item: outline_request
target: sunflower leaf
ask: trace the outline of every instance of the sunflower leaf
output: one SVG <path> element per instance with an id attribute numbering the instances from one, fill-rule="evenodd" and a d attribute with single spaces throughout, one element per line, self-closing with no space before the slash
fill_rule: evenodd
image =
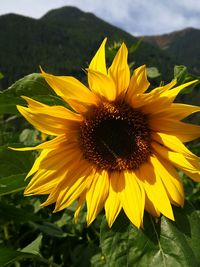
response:
<path id="1" fill-rule="evenodd" d="M 39 262 L 44 263 L 45 263 L 45 266 L 59 267 L 60 266 L 56 264 L 47 260 L 39 255 L 36 254 L 35 251 L 32 251 L 32 253 L 28 252 L 17 251 L 10 248 L 5 247 L 1 246 L 0 249 L 0 256 L 1 254 L 0 261 L 0 266 L 2 267 L 10 265 L 12 263 L 18 262 L 18 261 L 26 259 L 31 259 L 35 262 L 37 262 L 37 264 L 34 266 L 38 266 L 38 264 Z M 31 250 L 31 246 L 33 245 L 34 247 L 38 244 L 33 243 L 39 241 L 41 240 L 37 239 L 32 243 L 34 244 L 31 243 L 29 248 L 27 249 Z"/>
<path id="2" fill-rule="evenodd" d="M 18 151 L 14 151 L 6 147 L 0 147 L 0 179 L 11 175 L 22 174 L 27 173 L 32 165 L 34 158 L 34 156 L 32 152 L 28 151 L 22 151 L 24 152 Z M 12 144 L 13 147 L 17 147 L 21 144 Z"/>
<path id="3" fill-rule="evenodd" d="M 1 93 L 6 94 L 12 96 L 17 96 L 26 95 L 30 96 L 39 95 L 44 95 L 53 94 L 53 91 L 46 82 L 42 76 L 38 73 L 34 73 L 26 76 L 17 81 L 6 90 L 5 90 Z"/>
<path id="4" fill-rule="evenodd" d="M 23 174 L 11 175 L 0 179 L 0 196 L 11 194 L 22 190 L 26 187 L 27 183 L 28 182 L 25 182 L 26 173 Z"/>
<path id="5" fill-rule="evenodd" d="M 21 133 L 19 137 L 20 142 L 24 144 L 26 146 L 32 146 L 36 145 L 38 141 L 38 137 L 39 133 L 37 130 L 29 129 L 24 129 Z"/>
<path id="6" fill-rule="evenodd" d="M 29 253 L 25 253 L 18 251 L 16 251 L 12 249 L 4 247 L 0 247 L 0 256 L 1 254 L 0 261 L 0 266 L 7 266 L 7 265 L 15 262 L 19 260 L 27 258 L 32 258 L 36 256 Z"/>
<path id="7" fill-rule="evenodd" d="M 0 80 L 4 78 L 4 76 L 0 71 Z"/>
<path id="8" fill-rule="evenodd" d="M 173 222 L 163 216 L 158 223 L 149 215 L 145 213 L 144 222 L 144 230 L 139 230 L 132 225 L 130 225 L 125 215 L 121 214 L 110 230 L 105 221 L 102 223 L 101 230 L 101 248 L 108 267 L 133 266 L 145 266 L 154 267 L 152 266 L 169 267 L 173 266 L 182 267 L 186 266 L 195 267 L 200 265 L 200 257 L 199 242 L 200 230 L 199 226 L 200 222 L 200 218 L 198 212 L 193 209 L 188 203 L 184 209 L 176 208 L 174 210 L 176 222 Z"/>
<path id="9" fill-rule="evenodd" d="M 41 244 L 42 239 L 42 235 L 40 234 L 37 238 L 28 245 L 21 250 L 21 252 L 27 253 L 31 253 L 36 255 L 40 255 L 40 252 L 39 252 Z"/>
<path id="10" fill-rule="evenodd" d="M 22 152 L 14 151 L 5 147 L 0 147 L 0 196 L 10 194 L 23 190 L 27 184 L 28 183 L 24 180 L 27 173 L 29 169 L 30 169 L 34 159 L 35 158 L 33 153 L 29 151 Z M 13 145 L 15 147 L 16 145 L 17 144 Z"/>
<path id="11" fill-rule="evenodd" d="M 57 237 L 61 237 L 65 236 L 65 235 L 61 228 L 58 227 L 52 223 L 48 222 L 41 222 L 39 223 L 35 222 L 31 222 L 31 224 L 35 229 L 39 229 L 42 232 L 48 235 L 49 236 Z"/>
<path id="12" fill-rule="evenodd" d="M 3 113 L 12 114 L 18 114 L 18 110 L 16 109 L 16 105 L 21 105 L 25 104 L 25 101 L 21 99 L 21 96 L 26 96 L 34 98 L 39 101 L 52 105 L 59 104 L 63 104 L 63 101 L 58 97 L 55 94 L 48 84 L 46 82 L 44 78 L 38 73 L 35 73 L 28 75 L 17 81 L 11 86 L 6 90 L 0 92 L 0 114 L 5 114 Z"/>
<path id="13" fill-rule="evenodd" d="M 189 73 L 188 72 L 187 67 L 183 65 L 175 65 L 174 68 L 174 78 L 178 79 L 177 80 L 177 85 L 180 85 L 187 82 L 197 79 L 199 79 L 199 77 L 197 77 Z M 196 83 L 194 83 L 180 92 L 180 94 L 186 94 L 191 93 L 194 88 L 196 85 Z"/>
<path id="14" fill-rule="evenodd" d="M 148 78 L 154 79 L 159 77 L 161 75 L 159 71 L 156 67 L 150 67 L 148 68 L 147 69 L 147 74 Z"/>
<path id="15" fill-rule="evenodd" d="M 33 221 L 37 221 L 37 222 L 41 220 L 37 215 L 25 209 L 26 208 L 22 209 L 14 206 L 15 205 L 5 203 L 5 201 L 0 201 L 0 223 L 3 224 L 9 222 L 7 221 L 12 221 L 16 223 L 14 224 L 19 224 L 23 222 L 29 222 L 33 223 Z"/>

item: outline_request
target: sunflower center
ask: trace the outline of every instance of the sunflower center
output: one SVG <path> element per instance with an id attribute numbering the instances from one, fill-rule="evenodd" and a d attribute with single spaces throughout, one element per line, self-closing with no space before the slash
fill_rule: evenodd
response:
<path id="1" fill-rule="evenodd" d="M 129 170 L 137 169 L 142 163 L 146 162 L 151 153 L 150 140 L 150 131 L 148 126 L 147 117 L 140 111 L 132 108 L 128 105 L 124 103 L 114 103 L 106 102 L 97 107 L 93 107 L 85 116 L 85 119 L 81 125 L 80 130 L 79 143 L 85 159 L 96 165 L 98 168 L 112 171 Z"/>

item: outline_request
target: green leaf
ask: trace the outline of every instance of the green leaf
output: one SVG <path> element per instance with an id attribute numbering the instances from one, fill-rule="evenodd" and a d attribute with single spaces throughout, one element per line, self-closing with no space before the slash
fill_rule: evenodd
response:
<path id="1" fill-rule="evenodd" d="M 41 266 L 47 266 L 58 267 L 60 266 L 58 265 L 53 262 L 49 261 L 46 259 L 40 256 L 35 254 L 34 248 L 38 248 L 37 247 L 40 241 L 40 235 L 39 237 L 26 247 L 25 249 L 32 251 L 34 253 L 29 253 L 20 251 L 12 250 L 14 249 L 4 247 L 0 247 L 0 265 L 1 267 L 8 266 L 8 265 L 24 259 L 28 259 L 28 258 L 33 260 L 38 263 L 35 263 L 34 266 L 40 266 L 40 265 L 37 264 L 40 262 L 45 264 Z"/>
<path id="2" fill-rule="evenodd" d="M 93 266 L 96 267 L 103 267 L 102 263 L 106 264 L 105 263 L 103 260 L 103 258 L 99 253 L 98 254 L 99 250 L 95 243 L 94 243 L 90 241 L 87 244 L 86 242 L 83 244 L 77 244 L 73 251 L 72 258 L 72 266 L 89 267 Z M 95 258 L 92 257 L 98 253 L 97 257 Z"/>
<path id="3" fill-rule="evenodd" d="M 0 266 L 2 266 L 2 267 L 15 262 L 19 260 L 27 258 L 32 258 L 36 256 L 28 253 L 24 253 L 19 251 L 16 251 L 12 249 L 4 247 L 0 247 Z"/>
<path id="4" fill-rule="evenodd" d="M 26 102 L 25 101 L 18 97 L 10 96 L 5 93 L 4 92 L 6 91 L 2 91 L 1 93 L 0 91 L 0 114 L 18 114 L 18 110 L 16 109 L 16 105 L 22 105 Z"/>
<path id="5" fill-rule="evenodd" d="M 40 221 L 41 219 L 36 215 L 24 209 L 18 208 L 12 205 L 6 204 L 5 202 L 1 201 L 0 204 L 0 221 L 1 223 L 5 223 L 9 221 L 12 221 L 16 223 L 27 222 Z"/>
<path id="6" fill-rule="evenodd" d="M 181 85 L 181 84 L 194 80 L 199 78 L 189 73 L 188 72 L 187 67 L 183 65 L 176 65 L 174 68 L 174 78 L 178 79 L 177 80 L 177 85 Z M 196 83 L 191 85 L 185 89 L 181 91 L 181 94 L 186 94 L 191 93 L 194 88 L 197 84 Z"/>
<path id="7" fill-rule="evenodd" d="M 187 67 L 183 65 L 175 65 L 174 68 L 174 78 L 176 78 L 178 83 L 180 83 L 180 84 L 184 83 L 185 80 L 187 76 Z"/>
<path id="8" fill-rule="evenodd" d="M 0 71 L 0 80 L 4 78 L 4 76 Z"/>
<path id="9" fill-rule="evenodd" d="M 0 147 L 0 196 L 10 194 L 24 189 L 28 182 L 24 180 L 26 176 L 26 175 L 30 169 L 35 158 L 33 152 L 27 151 L 24 152 L 14 151 L 5 147 Z"/>
<path id="10" fill-rule="evenodd" d="M 0 196 L 1 196 L 14 193 L 22 190 L 26 187 L 27 183 L 25 180 L 26 174 L 26 173 L 23 174 L 11 175 L 0 179 Z"/>
<path id="11" fill-rule="evenodd" d="M 105 54 L 106 52 L 106 58 L 110 61 L 112 61 L 114 58 L 116 54 L 122 43 L 120 40 L 119 42 L 115 42 L 107 48 L 106 49 Z"/>
<path id="12" fill-rule="evenodd" d="M 10 149 L 6 147 L 0 147 L 0 179 L 3 178 L 14 175 L 19 174 L 23 174 L 27 173 L 30 169 L 32 165 L 35 158 L 34 156 L 34 152 L 28 151 L 15 151 Z M 19 146 L 19 144 L 13 144 L 13 147 L 15 147 Z"/>
<path id="13" fill-rule="evenodd" d="M 14 83 L 13 85 L 6 90 L 0 92 L 0 114 L 8 113 L 9 114 L 18 114 L 18 112 L 16 108 L 16 105 L 21 105 L 25 104 L 25 101 L 20 97 L 22 96 L 26 96 L 34 98 L 37 100 L 43 100 L 44 103 L 55 105 L 56 104 L 63 104 L 63 102 L 60 98 L 56 96 L 54 92 L 41 75 L 37 73 L 33 73 L 33 74 L 28 75 Z"/>
<path id="14" fill-rule="evenodd" d="M 11 96 L 20 96 L 24 95 L 29 96 L 40 95 L 44 95 L 53 94 L 53 90 L 51 88 L 46 82 L 44 78 L 38 73 L 32 73 L 34 74 L 30 74 L 17 81 L 11 86 L 6 90 L 3 91 L 3 95 L 4 94 Z"/>
<path id="15" fill-rule="evenodd" d="M 39 224 L 40 223 L 32 222 L 31 225 L 33 226 L 37 229 L 38 229 L 42 232 L 50 236 L 57 237 L 63 237 L 65 234 L 59 227 L 52 223 L 46 222 L 44 221 Z"/>
<path id="16" fill-rule="evenodd" d="M 24 129 L 21 133 L 19 137 L 20 142 L 21 142 L 26 146 L 32 146 L 36 145 L 37 142 L 38 144 L 38 138 L 37 140 L 39 133 L 37 130 L 28 129 Z"/>
<path id="17" fill-rule="evenodd" d="M 136 52 L 136 51 L 139 47 L 143 41 L 143 38 L 141 38 L 136 42 L 129 48 L 128 47 L 129 54 L 132 54 Z"/>
<path id="18" fill-rule="evenodd" d="M 158 69 L 155 67 L 148 67 L 147 70 L 147 76 L 150 78 L 154 79 L 160 76 L 162 74 L 160 74 Z"/>
<path id="19" fill-rule="evenodd" d="M 40 234 L 36 239 L 27 246 L 22 249 L 21 252 L 30 253 L 37 255 L 40 255 L 40 248 L 42 239 L 42 235 Z"/>
<path id="20" fill-rule="evenodd" d="M 195 256 L 194 259 L 193 257 L 195 263 L 195 258 L 197 261 L 199 265 L 200 263 L 200 249 L 199 245 L 200 229 L 200 211 L 196 210 L 194 210 L 194 207 L 190 204 L 186 203 L 184 210 L 177 208 L 175 208 L 175 213 L 176 223 L 181 233 L 184 233 L 184 236 L 188 244 L 191 248 Z"/>
<path id="21" fill-rule="evenodd" d="M 106 264 L 104 256 L 100 253 L 97 254 L 93 256 L 92 257 L 90 261 L 91 263 L 91 267 L 106 267 Z"/>
<path id="22" fill-rule="evenodd" d="M 146 266 L 151 267 L 155 266 L 164 267 L 170 267 L 174 266 L 179 267 L 196 267 L 200 265 L 200 252 L 199 245 L 200 227 L 199 229 L 200 220 L 198 213 L 193 208 L 188 205 L 184 209 L 176 208 L 174 210 L 176 222 L 173 222 L 163 216 L 160 221 L 156 223 L 154 219 L 149 215 L 145 213 L 144 224 L 144 230 L 138 229 L 129 223 L 125 215 L 121 214 L 110 230 L 105 221 L 102 223 L 101 230 L 101 246 L 106 262 L 106 267 L 137 266 Z"/>

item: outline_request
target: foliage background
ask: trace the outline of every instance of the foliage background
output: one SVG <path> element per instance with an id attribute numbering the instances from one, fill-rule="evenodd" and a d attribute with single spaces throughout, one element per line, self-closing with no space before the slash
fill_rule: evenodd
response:
<path id="1" fill-rule="evenodd" d="M 85 218 L 86 208 L 82 210 L 78 223 L 74 223 L 73 217 L 75 205 L 63 211 L 56 213 L 52 213 L 54 206 L 41 208 L 40 204 L 46 198 L 41 196 L 23 197 L 23 190 L 29 180 L 24 180 L 38 153 L 34 151 L 18 152 L 8 149 L 9 146 L 14 147 L 33 146 L 41 142 L 47 137 L 43 136 L 21 117 L 16 108 L 16 104 L 26 104 L 20 96 L 25 95 L 50 105 L 65 105 L 64 101 L 57 97 L 39 74 L 33 73 L 17 81 L 6 90 L 6 85 L 0 94 L 0 233 L 0 266 L 23 267 L 31 266 L 102 267 L 142 266 L 181 267 L 200 267 L 200 248 L 199 244 L 200 232 L 200 184 L 195 183 L 179 172 L 184 184 L 186 196 L 186 203 L 184 209 L 174 207 L 176 222 L 172 222 L 163 216 L 157 221 L 145 212 L 144 223 L 144 229 L 139 230 L 132 226 L 122 212 L 111 229 L 108 228 L 103 211 L 90 227 L 86 227 Z M 174 74 L 167 71 L 164 58 L 161 51 L 148 66 L 148 76 L 151 82 L 155 86 L 176 77 L 180 84 L 198 77 L 197 74 L 191 74 L 184 65 L 174 67 Z M 139 64 L 138 56 L 144 52 L 151 58 L 151 51 L 156 54 L 156 50 L 140 41 L 131 38 L 128 42 L 130 57 L 130 65 L 132 69 Z M 69 63 L 65 62 L 66 66 L 62 64 L 62 69 L 56 68 L 61 72 L 66 68 L 70 74 L 76 75 L 84 81 L 87 81 L 80 71 L 82 64 L 86 68 L 88 58 L 79 58 L 78 51 L 85 48 L 72 49 L 73 44 L 66 53 L 76 60 L 73 69 L 69 70 Z M 128 38 L 125 33 L 115 32 L 116 36 L 112 35 L 111 42 L 106 52 L 109 61 L 111 61 L 119 46 L 120 38 Z M 187 102 L 188 99 L 199 104 L 199 86 L 187 88 L 177 100 Z M 49 57 L 51 47 L 47 48 L 41 43 L 37 48 L 51 63 L 47 66 L 53 70 L 54 55 L 61 58 L 57 62 L 59 67 L 64 55 L 57 50 L 53 56 Z M 18 76 L 10 75 L 2 69 L 3 73 L 0 77 L 4 82 L 2 86 L 8 83 L 12 83 Z M 187 144 L 193 152 L 200 156 L 200 140 Z M 25 72 L 30 68 L 18 60 L 13 63 L 14 72 L 18 68 Z M 86 43 L 91 55 L 96 47 L 95 42 L 99 41 L 100 35 L 90 48 L 88 40 Z M 199 115 L 189 118 L 190 122 L 199 123 Z M 44 20 L 55 20 L 55 14 L 50 13 Z M 27 50 L 26 53 L 31 54 L 34 58 L 34 50 Z M 167 66 L 171 66 L 176 60 L 172 58 Z M 62 38 L 62 34 L 58 32 L 54 38 Z M 77 41 L 81 44 L 82 36 L 76 37 Z M 4 53 L 4 57 L 2 62 L 7 60 Z M 43 24 L 38 27 L 48 27 Z M 69 34 L 76 33 L 74 29 Z M 35 29 L 35 34 L 41 32 Z M 47 31 L 47 36 L 52 32 Z"/>

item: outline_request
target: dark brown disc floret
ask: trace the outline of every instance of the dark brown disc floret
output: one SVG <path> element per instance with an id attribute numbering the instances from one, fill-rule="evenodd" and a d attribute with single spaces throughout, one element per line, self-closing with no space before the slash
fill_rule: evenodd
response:
<path id="1" fill-rule="evenodd" d="M 127 103 L 109 102 L 103 102 L 99 107 L 94 106 L 85 116 L 84 120 L 80 126 L 80 131 L 79 142 L 84 158 L 100 169 L 104 169 L 110 171 L 133 170 L 138 169 L 141 164 L 147 161 L 151 152 L 150 142 L 151 140 L 147 117 L 141 111 L 131 108 Z"/>

